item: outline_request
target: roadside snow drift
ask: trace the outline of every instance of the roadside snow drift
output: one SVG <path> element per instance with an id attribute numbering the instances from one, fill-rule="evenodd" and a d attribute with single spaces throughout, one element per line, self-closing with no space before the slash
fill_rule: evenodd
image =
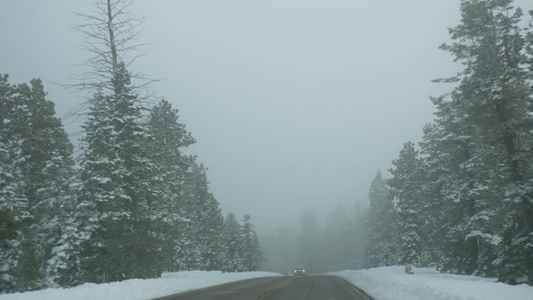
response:
<path id="1" fill-rule="evenodd" d="M 533 287 L 522 285 L 513 286 L 497 282 L 491 279 L 469 276 L 442 274 L 434 269 L 424 268 L 413 268 L 414 275 L 406 274 L 403 267 L 383 267 L 374 269 L 337 272 L 331 274 L 339 276 L 356 286 L 362 289 L 377 300 L 500 300 L 504 299 L 515 300 L 533 300 Z"/>
<path id="2" fill-rule="evenodd" d="M 118 299 L 137 300 L 143 300 L 156 298 L 201 288 L 252 278 L 272 276 L 282 276 L 276 273 L 259 272 L 223 273 L 219 271 L 189 271 L 187 272 L 163 273 L 161 278 L 144 280 L 140 279 L 135 279 L 119 282 L 103 284 L 84 284 L 73 288 L 65 289 L 47 289 L 38 291 L 12 294 L 0 294 L 0 300 L 33 300 L 37 299 L 44 300 L 96 300 L 114 300 Z"/>
<path id="3" fill-rule="evenodd" d="M 377 300 L 500 300 L 504 299 L 515 300 L 533 300 L 533 288 L 526 285 L 512 286 L 496 282 L 492 279 L 469 276 L 442 274 L 433 269 L 419 268 L 413 268 L 414 275 L 405 274 L 403 267 L 385 267 L 365 270 L 336 272 L 330 274 L 340 276 L 365 291 Z M 39 291 L 13 294 L 0 294 L 0 300 L 67 300 L 78 299 L 82 300 L 105 299 L 146 300 L 215 285 L 252 278 L 271 276 L 281 276 L 280 274 L 265 272 L 222 273 L 218 271 L 206 272 L 198 271 L 164 273 L 161 278 L 144 280 L 137 279 L 105 284 L 86 284 L 68 289 L 48 289 Z"/>

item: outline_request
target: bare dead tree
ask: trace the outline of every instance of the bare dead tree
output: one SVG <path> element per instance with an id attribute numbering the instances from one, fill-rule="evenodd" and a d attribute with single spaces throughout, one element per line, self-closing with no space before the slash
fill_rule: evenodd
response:
<path id="1" fill-rule="evenodd" d="M 76 93 L 81 93 L 85 100 L 80 102 L 63 117 L 65 124 L 75 124 L 86 118 L 88 107 L 95 92 L 100 89 L 109 93 L 114 93 L 113 85 L 111 81 L 120 62 L 124 63 L 131 75 L 132 88 L 138 96 L 138 100 L 145 103 L 146 111 L 152 104 L 154 98 L 149 85 L 160 80 L 149 78 L 141 72 L 133 72 L 131 67 L 137 59 L 147 54 L 147 44 L 140 42 L 139 39 L 145 19 L 131 16 L 130 8 L 134 0 L 93 0 L 93 10 L 85 12 L 72 12 L 82 20 L 79 25 L 73 27 L 81 34 L 83 41 L 79 47 L 89 53 L 89 57 L 77 65 L 80 72 L 72 77 L 72 83 L 58 84 Z M 71 133 L 72 136 L 82 135 L 82 131 Z"/>
<path id="2" fill-rule="evenodd" d="M 144 18 L 137 18 L 132 16 L 129 9 L 134 0 L 94 0 L 94 10 L 90 12 L 73 12 L 85 21 L 74 28 L 83 35 L 83 43 L 80 47 L 89 53 L 90 57 L 78 65 L 83 71 L 73 77 L 75 83 L 62 85 L 91 95 L 98 89 L 113 91 L 113 87 L 111 81 L 117 69 L 118 63 L 123 62 L 130 71 L 130 67 L 138 58 L 147 54 L 147 44 L 139 42 L 139 38 L 143 24 Z M 143 101 L 147 101 L 152 97 L 148 86 L 157 80 L 149 78 L 141 72 L 132 72 L 131 76 L 132 82 L 132 87 Z M 83 103 L 71 112 L 71 116 L 76 118 L 82 115 L 88 103 Z"/>

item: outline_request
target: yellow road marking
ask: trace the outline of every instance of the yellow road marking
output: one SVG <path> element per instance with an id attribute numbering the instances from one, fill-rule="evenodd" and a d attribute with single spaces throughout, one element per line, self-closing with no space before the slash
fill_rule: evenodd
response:
<path id="1" fill-rule="evenodd" d="M 295 279 L 294 277 L 284 281 L 277 285 L 269 289 L 260 295 L 254 298 L 253 300 L 263 300 L 267 297 L 272 293 L 283 286 Z"/>

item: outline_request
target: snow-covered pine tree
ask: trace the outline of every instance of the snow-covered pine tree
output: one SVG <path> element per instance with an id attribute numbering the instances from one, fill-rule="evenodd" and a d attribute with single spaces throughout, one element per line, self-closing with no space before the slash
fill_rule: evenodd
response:
<path id="1" fill-rule="evenodd" d="M 175 262 L 180 270 L 184 269 L 189 270 L 193 269 L 200 270 L 221 270 L 223 269 L 227 259 L 223 236 L 224 224 L 219 204 L 210 191 L 208 185 L 209 184 L 206 173 L 207 169 L 201 164 L 196 163 L 194 159 L 191 159 L 191 169 L 187 174 L 180 202 L 181 221 L 180 234 L 175 246 L 176 252 Z"/>
<path id="2" fill-rule="evenodd" d="M 197 241 L 201 251 L 206 270 L 222 270 L 225 264 L 227 259 L 223 237 L 224 225 L 224 221 L 220 207 L 218 202 L 210 191 L 208 186 L 207 169 L 201 164 L 197 165 L 193 165 L 194 199 L 194 205 L 196 208 L 194 219 L 197 230 Z"/>
<path id="3" fill-rule="evenodd" d="M 46 286 L 51 287 L 71 287 L 83 283 L 81 277 L 80 245 L 82 241 L 78 231 L 79 221 L 75 218 L 75 214 L 71 211 L 69 215 L 64 214 L 57 218 L 57 222 L 61 222 L 61 229 L 60 234 L 57 238 L 50 251 L 50 258 L 47 262 L 45 273 L 46 275 Z M 70 210 L 70 207 L 62 207 L 66 210 Z"/>
<path id="4" fill-rule="evenodd" d="M 87 238 L 81 245 L 83 260 L 83 269 L 86 280 L 91 282 L 114 281 L 132 278 L 145 278 L 157 276 L 157 270 L 154 238 L 150 234 L 152 228 L 149 204 L 153 197 L 151 182 L 154 166 L 147 158 L 145 145 L 148 138 L 145 128 L 140 124 L 142 105 L 130 88 L 130 76 L 123 63 L 121 62 L 113 79 L 114 93 L 105 96 L 102 91 L 97 92 L 91 103 L 89 117 L 84 126 L 86 133 L 83 143 L 84 154 L 81 165 L 82 169 L 81 173 L 82 189 L 78 206 L 79 217 L 84 221 L 81 227 L 81 235 Z"/>
<path id="5" fill-rule="evenodd" d="M 19 130 L 21 141 L 21 160 L 19 163 L 24 175 L 28 181 L 28 189 L 26 193 L 31 207 L 36 207 L 42 200 L 38 194 L 41 188 L 49 188 L 47 175 L 43 171 L 52 161 L 59 159 L 64 165 L 69 172 L 73 164 L 72 157 L 73 146 L 69 140 L 66 132 L 63 128 L 60 120 L 55 117 L 54 103 L 46 99 L 46 94 L 41 80 L 37 79 L 33 79 L 29 86 L 25 84 L 18 85 L 17 89 L 17 93 L 21 100 L 20 107 L 25 113 L 22 120 L 18 120 L 17 126 L 24 127 Z"/>
<path id="6" fill-rule="evenodd" d="M 388 186 L 382 176 L 380 171 L 378 171 L 370 186 L 369 193 L 369 199 L 370 203 L 368 211 L 368 216 L 366 222 L 366 238 L 364 255 L 365 267 L 367 268 L 383 266 L 387 266 L 395 264 L 398 260 L 396 256 L 396 236 L 394 207 Z"/>
<path id="7" fill-rule="evenodd" d="M 187 156 L 190 166 L 185 173 L 184 183 L 179 195 L 179 216 L 177 230 L 178 237 L 174 242 L 174 247 L 173 264 L 175 270 L 205 270 L 206 266 L 201 251 L 200 243 L 198 240 L 197 211 L 198 207 L 195 195 L 196 189 L 194 180 L 195 176 L 193 167 L 197 164 L 195 156 Z"/>
<path id="8" fill-rule="evenodd" d="M 459 201 L 459 191 L 464 190 L 461 185 L 460 166 L 466 159 L 467 150 L 465 148 L 468 143 L 464 142 L 468 135 L 448 131 L 446 122 L 441 119 L 446 115 L 447 110 L 440 111 L 438 108 L 436 124 L 429 124 L 424 127 L 424 135 L 423 140 L 420 144 L 427 178 L 423 188 L 428 191 L 426 205 L 425 231 L 427 231 L 428 243 L 433 245 L 433 262 L 444 270 L 450 270 L 458 265 L 465 266 L 464 262 L 468 255 L 457 256 L 459 252 L 471 253 L 464 250 L 464 234 L 457 237 L 453 228 L 463 222 L 464 216 L 464 201 Z M 449 119 L 454 120 L 454 116 L 450 115 Z M 451 128 L 458 128 L 451 123 Z"/>
<path id="9" fill-rule="evenodd" d="M 225 247 L 227 255 L 227 261 L 225 265 L 222 270 L 226 272 L 238 272 L 244 270 L 243 252 L 240 231 L 241 226 L 233 213 L 229 213 L 224 220 L 224 237 Z"/>
<path id="10" fill-rule="evenodd" d="M 21 292 L 36 289 L 41 286 L 39 281 L 42 276 L 39 272 L 38 264 L 35 257 L 35 253 L 30 233 L 29 227 L 34 221 L 29 212 L 29 205 L 24 193 L 24 182 L 20 172 L 11 162 L 7 148 L 4 142 L 0 140 L 0 263 L 0 293 L 15 292 Z"/>
<path id="11" fill-rule="evenodd" d="M 197 243 L 194 228 L 195 228 L 190 219 L 183 218 L 178 224 L 180 229 L 179 239 L 176 240 L 174 246 L 173 265 L 174 271 L 202 270 L 205 270 L 205 265 L 201 251 Z"/>
<path id="12" fill-rule="evenodd" d="M 13 292 L 21 292 L 40 288 L 42 275 L 39 271 L 39 265 L 35 256 L 35 248 L 31 237 L 30 226 L 36 220 L 31 216 L 29 203 L 26 196 L 27 184 L 18 164 L 21 140 L 19 133 L 20 127 L 17 121 L 25 115 L 21 105 L 21 100 L 15 88 L 8 83 L 8 75 L 0 75 L 0 213 L 0 293 Z"/>
<path id="13" fill-rule="evenodd" d="M 242 243 L 242 247 L 243 261 L 244 271 L 257 271 L 260 265 L 264 258 L 255 229 L 255 225 L 251 223 L 251 215 L 245 214 L 242 220 L 241 231 L 241 236 L 240 240 Z"/>
<path id="14" fill-rule="evenodd" d="M 529 81 L 529 91 L 525 101 L 528 105 L 520 107 L 527 111 L 528 120 L 512 120 L 512 114 L 509 118 L 513 130 L 522 129 L 513 137 L 516 144 L 514 150 L 515 155 L 512 155 L 513 149 L 509 141 L 505 144 L 511 172 L 511 178 L 514 182 L 509 190 L 512 196 L 506 199 L 514 200 L 512 206 L 506 206 L 503 237 L 503 248 L 495 263 L 499 268 L 499 279 L 511 283 L 519 283 L 526 282 L 533 286 L 533 171 L 533 159 L 531 149 L 532 138 L 529 134 L 533 133 L 533 122 L 530 118 L 533 114 L 533 85 L 531 84 L 533 76 L 533 9 L 528 12 L 530 16 L 529 27 L 524 37 L 525 59 Z M 518 167 L 522 173 L 516 171 Z"/>
<path id="15" fill-rule="evenodd" d="M 219 202 L 212 196 L 206 199 L 205 207 L 206 207 L 202 214 L 201 222 L 206 225 L 202 230 L 205 234 L 204 238 L 205 251 L 203 251 L 203 255 L 209 263 L 207 266 L 207 270 L 222 270 L 228 261 L 226 245 L 224 241 L 224 219 L 221 211 Z"/>
<path id="16" fill-rule="evenodd" d="M 471 274 L 476 270 L 479 250 L 475 237 L 467 238 L 466 225 L 477 213 L 476 203 L 480 198 L 473 188 L 483 183 L 481 170 L 478 164 L 474 164 L 474 157 L 479 157 L 478 153 L 479 145 L 474 125 L 463 111 L 459 107 L 461 102 L 460 95 L 454 92 L 449 99 L 445 97 L 431 98 L 437 109 L 435 124 L 427 125 L 424 129 L 424 138 L 421 145 L 426 164 L 426 172 L 427 176 L 426 189 L 434 191 L 428 194 L 428 218 L 430 227 L 427 231 L 439 254 L 436 256 L 443 271 L 449 271 L 464 274 Z M 481 186 L 478 191 L 484 190 Z"/>
<path id="17" fill-rule="evenodd" d="M 425 177 L 423 173 L 422 162 L 418 156 L 418 151 L 415 150 L 415 145 L 411 142 L 406 142 L 397 159 L 392 162 L 394 168 L 389 170 L 393 177 L 387 182 L 390 188 L 391 194 L 396 205 L 398 239 L 399 263 L 405 265 L 407 269 L 411 266 L 421 266 L 427 264 L 423 259 L 428 256 L 421 252 L 425 248 L 421 245 L 427 241 L 424 235 L 425 207 L 426 196 L 424 193 L 423 184 Z"/>
<path id="18" fill-rule="evenodd" d="M 154 227 L 152 233 L 157 242 L 159 268 L 163 271 L 174 271 L 174 249 L 176 240 L 180 238 L 180 234 L 185 228 L 180 227 L 182 203 L 180 203 L 186 175 L 191 166 L 191 159 L 182 153 L 183 149 L 196 142 L 191 134 L 187 132 L 184 125 L 178 121 L 178 111 L 172 108 L 171 104 L 163 99 L 158 104 L 151 109 L 147 126 L 150 139 L 147 144 L 148 154 L 155 167 L 152 182 L 154 193 L 154 198 L 149 205 L 152 212 Z"/>
<path id="19" fill-rule="evenodd" d="M 428 237 L 437 248 L 438 255 L 435 255 L 442 270 L 462 274 L 492 275 L 492 262 L 499 239 L 498 216 L 501 203 L 497 200 L 504 196 L 501 189 L 503 185 L 499 180 L 497 166 L 490 154 L 494 152 L 495 147 L 488 145 L 477 132 L 475 124 L 460 108 L 462 102 L 460 94 L 453 92 L 449 100 L 444 97 L 432 99 L 437 108 L 435 124 L 426 126 L 424 139 L 421 144 L 424 157 L 427 179 L 424 185 L 427 197 L 426 222 Z"/>
<path id="20" fill-rule="evenodd" d="M 531 247 L 533 227 L 533 191 L 531 183 L 531 156 L 529 151 L 532 147 L 532 117 L 528 112 L 531 108 L 531 88 L 528 80 L 531 76 L 524 67 L 527 61 L 524 52 L 524 37 L 519 25 L 522 15 L 522 10 L 513 7 L 511 0 L 463 1 L 461 4 L 461 24 L 449 30 L 454 41 L 451 45 L 440 46 L 443 50 L 451 52 L 465 67 L 464 71 L 448 81 L 460 82 L 452 96 L 453 108 L 461 113 L 470 124 L 471 136 L 476 136 L 476 151 L 467 159 L 473 163 L 472 170 L 485 170 L 491 181 L 474 180 L 465 185 L 477 191 L 481 191 L 488 186 L 504 187 L 502 197 L 498 191 L 489 194 L 498 197 L 498 202 L 504 202 L 505 211 L 498 214 L 507 216 L 502 224 L 503 238 L 503 250 L 494 262 L 498 269 L 498 276 L 500 280 L 511 283 L 526 281 L 531 284 L 533 276 L 533 251 Z M 493 222 L 498 222 L 498 218 L 491 218 L 493 204 L 485 201 L 475 202 L 476 194 L 468 208 L 474 208 L 471 215 L 479 221 L 489 218 Z M 470 230 L 467 235 L 474 242 L 485 239 L 497 242 L 491 233 Z M 505 183 L 498 182 L 499 176 L 503 176 Z M 492 179 L 501 184 L 495 185 Z M 481 205 L 483 209 L 475 209 Z"/>
<path id="21" fill-rule="evenodd" d="M 90 101 L 89 111 L 87 119 L 82 126 L 86 134 L 81 141 L 81 147 L 83 154 L 81 161 L 80 179 L 81 183 L 78 202 L 76 210 L 76 218 L 81 222 L 79 230 L 83 242 L 79 245 L 83 282 L 105 282 L 107 269 L 109 265 L 109 255 L 108 246 L 104 235 L 106 231 L 105 224 L 105 218 L 109 215 L 107 207 L 115 198 L 114 193 L 116 186 L 114 179 L 114 171 L 119 163 L 117 155 L 114 150 L 114 133 L 111 123 L 111 104 L 108 97 L 104 95 L 100 88 Z"/>
<path id="22" fill-rule="evenodd" d="M 32 227 L 35 242 L 40 244 L 38 257 L 40 261 L 42 271 L 45 276 L 45 287 L 68 287 L 78 284 L 79 266 L 79 255 L 75 246 L 79 243 L 77 232 L 78 222 L 74 218 L 76 199 L 75 194 L 78 182 L 78 176 L 75 172 L 71 156 L 65 156 L 58 151 L 52 151 L 52 157 L 42 171 L 48 185 L 38 190 L 36 195 L 41 201 L 32 209 L 39 220 Z"/>
<path id="23" fill-rule="evenodd" d="M 65 263 L 69 261 L 75 264 L 75 254 L 70 252 L 71 248 L 65 247 L 59 253 L 52 250 L 57 247 L 66 227 L 66 220 L 71 218 L 75 200 L 72 196 L 71 184 L 75 183 L 74 161 L 72 157 L 73 147 L 61 122 L 55 115 L 54 103 L 46 99 L 46 94 L 41 80 L 33 79 L 28 87 L 25 83 L 17 86 L 17 94 L 20 100 L 21 110 L 25 112 L 23 119 L 19 119 L 18 126 L 25 129 L 19 131 L 19 136 L 23 142 L 20 145 L 20 155 L 19 164 L 28 186 L 26 193 L 30 206 L 30 210 L 36 221 L 31 227 L 32 237 L 37 249 L 37 256 L 40 266 L 40 270 L 46 278 L 45 286 L 68 286 L 74 283 L 73 276 L 62 277 L 57 273 L 73 274 L 77 266 Z M 61 259 L 62 262 L 54 267 L 49 266 L 51 261 L 58 263 Z"/>

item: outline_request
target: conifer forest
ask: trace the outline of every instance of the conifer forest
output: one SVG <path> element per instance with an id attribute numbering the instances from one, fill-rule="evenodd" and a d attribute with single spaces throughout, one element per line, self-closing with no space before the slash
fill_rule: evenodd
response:
<path id="1" fill-rule="evenodd" d="M 448 84 L 453 87 L 446 95 L 430 97 L 435 109 L 434 121 L 423 127 L 423 138 L 419 141 L 406 141 L 387 174 L 377 171 L 368 191 L 369 206 L 358 204 L 349 209 L 338 206 L 322 226 L 312 212 L 303 210 L 298 229 L 285 227 L 258 233 L 250 215 L 223 214 L 218 201 L 209 188 L 208 167 L 186 149 L 197 142 L 169 101 L 155 98 L 149 91 L 155 81 L 146 75 L 134 72 L 135 50 L 144 46 L 135 42 L 142 33 L 137 25 L 140 20 L 128 14 L 129 0 L 96 0 L 94 12 L 77 14 L 81 23 L 77 29 L 87 42 L 83 47 L 91 57 L 83 63 L 85 68 L 66 89 L 88 94 L 87 100 L 71 115 L 81 122 L 82 133 L 74 137 L 67 132 L 38 74 L 28 83 L 11 82 L 8 74 L 0 73 L 0 294 L 56 287 L 70 287 L 86 283 L 102 283 L 137 278 L 155 278 L 166 272 L 189 270 L 219 270 L 225 272 L 266 270 L 288 274 L 297 266 L 305 266 L 311 273 L 400 265 L 409 273 L 413 267 L 434 267 L 442 272 L 495 278 L 504 283 L 533 285 L 533 11 L 524 11 L 509 0 L 462 0 L 460 5 L 461 21 L 449 30 L 451 41 L 440 46 L 461 69 L 456 75 L 439 79 L 427 78 L 437 84 Z"/>

